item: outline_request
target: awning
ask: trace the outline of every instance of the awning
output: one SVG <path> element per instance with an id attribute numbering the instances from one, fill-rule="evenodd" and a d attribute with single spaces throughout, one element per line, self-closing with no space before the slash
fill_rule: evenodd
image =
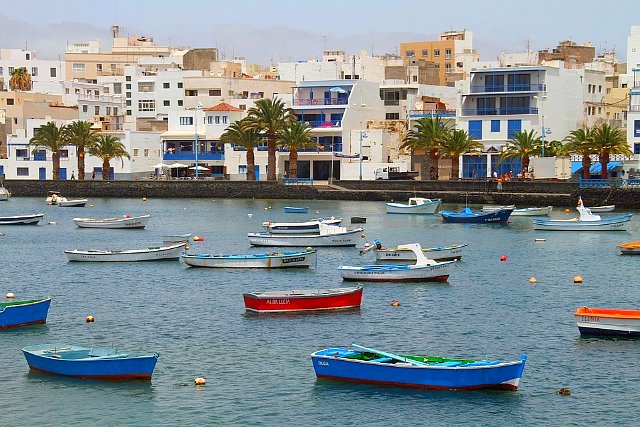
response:
<path id="1" fill-rule="evenodd" d="M 591 165 L 589 172 L 594 175 L 599 175 L 602 171 L 600 162 L 596 162 Z M 607 171 L 609 172 L 617 167 L 621 166 L 623 162 L 616 161 L 607 163 Z M 572 164 L 572 174 L 573 174 L 582 170 L 582 162 L 578 162 L 574 161 Z"/>

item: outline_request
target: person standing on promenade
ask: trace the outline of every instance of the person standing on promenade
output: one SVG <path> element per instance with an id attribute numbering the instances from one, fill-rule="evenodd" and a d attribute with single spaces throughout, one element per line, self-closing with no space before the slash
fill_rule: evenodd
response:
<path id="1" fill-rule="evenodd" d="M 92 173 L 92 179 L 95 179 L 96 174 L 95 169 Z"/>
<path id="2" fill-rule="evenodd" d="M 72 172 L 71 178 L 69 179 L 74 180 L 75 180 L 75 172 Z"/>
<path id="3" fill-rule="evenodd" d="M 498 177 L 497 182 L 497 191 L 500 191 L 500 193 L 503 189 L 503 181 L 502 177 Z"/>

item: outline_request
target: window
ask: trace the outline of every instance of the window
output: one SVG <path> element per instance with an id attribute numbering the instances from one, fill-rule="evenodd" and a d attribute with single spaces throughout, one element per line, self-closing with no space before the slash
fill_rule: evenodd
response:
<path id="1" fill-rule="evenodd" d="M 116 94 L 121 94 L 122 92 L 121 93 L 122 88 L 122 84 L 120 83 L 114 83 L 113 86 L 113 93 Z"/>
<path id="2" fill-rule="evenodd" d="M 138 103 L 138 110 L 141 111 L 155 111 L 155 100 L 139 100 Z"/>
<path id="3" fill-rule="evenodd" d="M 640 154 L 640 143 L 634 143 L 634 154 Z"/>
<path id="4" fill-rule="evenodd" d="M 491 132 L 500 132 L 500 120 L 491 120 Z"/>
<path id="5" fill-rule="evenodd" d="M 207 116 L 203 119 L 205 119 L 205 124 L 213 124 L 213 116 Z"/>
<path id="6" fill-rule="evenodd" d="M 436 57 L 440 57 L 440 49 L 434 49 L 434 56 Z"/>
<path id="7" fill-rule="evenodd" d="M 182 82 L 178 82 L 177 85 L 178 88 L 183 88 L 183 84 Z"/>
<path id="8" fill-rule="evenodd" d="M 139 155 L 139 149 L 135 148 L 133 150 L 133 156 L 136 157 Z"/>
<path id="9" fill-rule="evenodd" d="M 69 156 L 69 150 L 67 149 L 61 149 L 60 151 L 59 149 L 59 154 L 60 158 L 62 158 L 67 159 Z"/>
<path id="10" fill-rule="evenodd" d="M 55 77 L 57 76 L 57 72 L 56 68 L 50 68 L 50 77 Z"/>
<path id="11" fill-rule="evenodd" d="M 180 125 L 193 125 L 193 117 L 180 117 L 179 121 Z"/>
<path id="12" fill-rule="evenodd" d="M 598 107 L 598 114 L 602 114 L 602 107 Z"/>
<path id="13" fill-rule="evenodd" d="M 99 74 L 101 74 L 103 69 L 101 63 L 97 63 L 99 64 L 96 64 L 96 72 Z"/>
<path id="14" fill-rule="evenodd" d="M 132 111 L 130 110 L 126 110 L 126 114 L 127 116 L 131 116 L 132 115 Z"/>
<path id="15" fill-rule="evenodd" d="M 131 98 L 131 92 L 126 92 L 125 95 L 126 98 Z"/>
<path id="16" fill-rule="evenodd" d="M 8 67 L 8 71 L 10 75 L 11 74 L 14 72 L 15 68 L 13 67 Z"/>
<path id="17" fill-rule="evenodd" d="M 221 96 L 221 89 L 212 89 L 210 90 L 209 91 L 209 96 Z"/>
<path id="18" fill-rule="evenodd" d="M 414 57 L 415 55 L 415 51 L 413 50 L 407 50 L 405 56 L 408 57 Z"/>
<path id="19" fill-rule="evenodd" d="M 599 85 L 598 88 L 598 92 L 601 93 L 602 93 L 602 85 Z"/>
<path id="20" fill-rule="evenodd" d="M 126 89 L 129 90 L 133 89 L 132 88 L 132 85 L 129 83 L 126 84 Z"/>
<path id="21" fill-rule="evenodd" d="M 85 64 L 83 63 L 74 63 L 73 62 L 72 67 L 73 72 L 84 72 L 85 70 Z"/>
<path id="22" fill-rule="evenodd" d="M 183 100 L 178 100 L 177 103 L 178 106 L 183 106 Z"/>
<path id="23" fill-rule="evenodd" d="M 170 105 L 170 100 L 163 100 L 163 106 L 165 107 L 169 107 Z"/>
<path id="24" fill-rule="evenodd" d="M 215 116 L 215 124 L 220 124 L 220 116 Z"/>
<path id="25" fill-rule="evenodd" d="M 132 105 L 131 101 L 132 100 L 128 99 L 126 101 L 126 106 L 129 107 Z"/>
<path id="26" fill-rule="evenodd" d="M 441 69 L 440 68 L 440 64 L 436 64 L 438 63 L 434 64 L 434 68 L 437 70 Z"/>
<path id="27" fill-rule="evenodd" d="M 228 117 L 226 116 L 222 116 L 222 122 L 223 124 L 227 124 L 228 122 Z"/>
<path id="28" fill-rule="evenodd" d="M 19 167 L 16 169 L 17 175 L 18 176 L 28 176 L 29 174 L 29 168 L 27 167 Z"/>
<path id="29" fill-rule="evenodd" d="M 16 149 L 16 157 L 19 158 L 23 159 L 27 158 L 28 160 L 29 156 L 29 150 L 27 149 Z"/>
<path id="30" fill-rule="evenodd" d="M 88 113 L 88 106 L 87 104 L 83 104 L 82 106 L 82 110 L 84 113 Z"/>
<path id="31" fill-rule="evenodd" d="M 388 120 L 399 120 L 399 113 L 386 113 L 386 115 L 385 119 Z"/>
<path id="32" fill-rule="evenodd" d="M 418 76 L 417 75 L 413 75 L 412 77 L 412 81 L 415 82 L 417 82 L 418 79 L 417 78 Z"/>
<path id="33" fill-rule="evenodd" d="M 126 76 L 125 79 L 127 82 L 131 82 L 131 76 Z M 112 64 L 112 68 L 115 68 L 115 64 Z"/>
<path id="34" fill-rule="evenodd" d="M 65 88 L 65 94 L 69 94 L 70 93 L 70 89 L 69 88 Z"/>
<path id="35" fill-rule="evenodd" d="M 240 110 L 245 111 L 246 111 L 246 105 L 244 104 L 240 104 L 242 105 L 239 105 Z"/>
<path id="36" fill-rule="evenodd" d="M 138 92 L 145 93 L 154 92 L 154 82 L 138 82 Z"/>
<path id="37" fill-rule="evenodd" d="M 478 139 L 482 139 L 482 120 L 470 120 L 468 123 L 469 127 L 468 128 L 468 134 L 470 138 Z"/>
<path id="38" fill-rule="evenodd" d="M 246 174 L 247 172 L 247 166 L 245 165 L 238 165 L 238 173 L 241 174 Z"/>
<path id="39" fill-rule="evenodd" d="M 185 90 L 185 96 L 196 96 L 198 95 L 198 91 L 196 90 Z"/>
<path id="40" fill-rule="evenodd" d="M 452 72 L 452 67 L 451 63 L 445 63 L 445 72 L 448 73 Z"/>
<path id="41" fill-rule="evenodd" d="M 521 131 L 521 127 L 522 125 L 521 120 L 508 120 L 507 138 L 509 139 L 513 139 L 515 135 L 515 134 Z"/>
<path id="42" fill-rule="evenodd" d="M 118 109 L 117 107 L 113 107 L 113 115 L 117 116 L 118 114 Z"/>
<path id="43" fill-rule="evenodd" d="M 106 115 L 109 115 L 107 116 L 111 115 L 112 107 L 108 106 L 106 108 Z"/>
<path id="44" fill-rule="evenodd" d="M 423 49 L 421 53 L 422 56 L 425 57 L 429 55 L 429 50 L 427 49 Z"/>
<path id="45" fill-rule="evenodd" d="M 634 120 L 634 137 L 640 137 L 640 120 Z"/>
<path id="46" fill-rule="evenodd" d="M 31 69 L 31 73 L 32 77 L 37 77 L 38 75 L 38 67 L 32 67 Z"/>
<path id="47" fill-rule="evenodd" d="M 163 85 L 163 89 L 169 89 L 170 87 L 170 83 L 168 82 L 164 82 Z"/>
<path id="48" fill-rule="evenodd" d="M 451 53 L 452 53 L 451 49 L 445 49 L 445 59 L 451 59 Z"/>
<path id="49" fill-rule="evenodd" d="M 3 67 L 0 66 L 0 75 L 4 74 L 3 73 Z"/>
<path id="50" fill-rule="evenodd" d="M 149 149 L 144 149 L 144 157 L 148 157 L 149 155 Z"/>
<path id="51" fill-rule="evenodd" d="M 8 106 L 9 105 L 15 105 L 15 102 L 13 98 L 7 98 L 6 102 Z"/>
<path id="52" fill-rule="evenodd" d="M 99 115 L 100 113 L 100 107 L 98 106 L 94 106 L 94 115 Z"/>

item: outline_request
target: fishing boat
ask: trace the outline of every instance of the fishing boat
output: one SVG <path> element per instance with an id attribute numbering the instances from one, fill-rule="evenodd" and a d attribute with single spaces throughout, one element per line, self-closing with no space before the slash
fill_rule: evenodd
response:
<path id="1" fill-rule="evenodd" d="M 548 206 L 546 207 L 533 207 L 514 209 L 511 216 L 548 216 L 552 212 L 553 206 Z"/>
<path id="2" fill-rule="evenodd" d="M 181 260 L 187 265 L 193 267 L 226 268 L 308 268 L 316 264 L 317 258 L 317 250 L 308 248 L 303 251 L 286 251 L 274 253 L 241 254 L 235 255 L 185 254 L 181 255 Z"/>
<path id="3" fill-rule="evenodd" d="M 580 198 L 576 208 L 579 213 L 579 218 L 575 218 L 566 220 L 536 218 L 532 220 L 534 230 L 565 231 L 626 231 L 633 214 L 628 214 L 612 217 L 602 218 L 598 215 L 593 214 L 589 208 L 585 208 Z"/>
<path id="4" fill-rule="evenodd" d="M 46 197 L 45 201 L 47 205 L 55 205 L 59 202 L 57 201 L 62 198 L 59 191 L 48 191 L 47 197 Z"/>
<path id="5" fill-rule="evenodd" d="M 432 199 L 416 197 L 410 198 L 409 199 L 408 203 L 404 204 L 405 203 L 387 202 L 386 205 L 387 213 L 394 214 L 434 214 L 441 203 L 440 199 Z"/>
<path id="6" fill-rule="evenodd" d="M 44 216 L 44 214 L 32 214 L 28 215 L 6 216 L 0 216 L 0 225 L 24 225 L 37 224 Z"/>
<path id="7" fill-rule="evenodd" d="M 0 201 L 8 201 L 11 195 L 10 191 L 1 184 L 0 185 Z"/>
<path id="8" fill-rule="evenodd" d="M 320 233 L 307 235 L 301 234 L 291 234 L 255 233 L 248 233 L 249 243 L 254 246 L 272 246 L 295 247 L 319 247 L 334 246 L 339 247 L 352 246 L 356 246 L 361 233 L 363 232 L 363 228 L 349 229 L 339 226 L 320 224 Z"/>
<path id="9" fill-rule="evenodd" d="M 634 242 L 630 242 L 622 244 L 617 246 L 620 250 L 622 255 L 640 255 L 640 241 L 636 241 Z"/>
<path id="10" fill-rule="evenodd" d="M 447 211 L 441 211 L 440 214 L 442 216 L 443 222 L 448 223 L 500 223 L 504 224 L 508 222 L 510 216 L 513 211 L 513 208 L 500 208 L 490 211 L 483 211 L 473 212 L 470 208 L 466 207 L 459 212 Z"/>
<path id="11" fill-rule="evenodd" d="M 317 351 L 311 354 L 312 363 L 317 377 L 349 381 L 430 389 L 492 389 L 517 390 L 526 362 L 526 355 L 521 355 L 520 360 L 507 362 L 507 361 L 448 358 L 436 356 L 401 355 L 353 344 L 351 348 L 330 348 Z"/>
<path id="12" fill-rule="evenodd" d="M 24 347 L 22 351 L 31 370 L 58 375 L 85 378 L 121 380 L 130 379 L 151 379 L 159 355 L 158 353 L 134 354 L 109 348 L 89 348 L 71 345 L 42 344 Z"/>
<path id="13" fill-rule="evenodd" d="M 340 266 L 338 269 L 344 281 L 385 282 L 411 282 L 434 281 L 447 281 L 450 274 L 450 270 L 454 266 L 456 261 L 448 261 L 440 262 L 426 258 L 419 243 L 412 243 L 414 244 L 400 245 L 398 248 L 412 251 L 416 259 L 415 265 L 401 264 L 373 265 L 355 266 Z"/>
<path id="14" fill-rule="evenodd" d="M 422 251 L 426 258 L 438 261 L 458 260 L 462 258 L 464 250 L 468 245 L 466 244 L 453 244 L 455 245 L 442 246 L 427 248 L 423 248 Z M 416 257 L 413 251 L 408 249 L 401 249 L 397 247 L 383 247 L 379 240 L 374 240 L 376 260 L 381 261 L 416 261 Z M 365 248 L 359 252 L 363 255 L 368 247 L 365 244 Z"/>
<path id="15" fill-rule="evenodd" d="M 263 222 L 263 226 L 269 233 L 276 234 L 308 234 L 319 233 L 319 224 L 334 225 L 338 225 L 342 222 L 342 218 L 331 217 L 329 218 L 319 218 L 304 222 L 277 222 L 269 221 Z"/>
<path id="16" fill-rule="evenodd" d="M 29 325 L 40 324 L 45 323 L 52 298 L 50 297 L 43 299 L 37 299 L 17 301 L 10 301 L 0 302 L 0 330 L 5 329 Z"/>
<path id="17" fill-rule="evenodd" d="M 65 252 L 69 261 L 80 262 L 132 262 L 149 261 L 178 260 L 184 250 L 187 243 L 183 242 L 168 246 L 159 246 L 140 249 L 120 250 L 66 250 Z"/>
<path id="18" fill-rule="evenodd" d="M 284 208 L 284 212 L 287 213 L 308 213 L 309 209 L 309 207 L 299 207 L 285 206 Z"/>
<path id="19" fill-rule="evenodd" d="M 573 313 L 577 320 L 577 325 L 581 335 L 602 335 L 613 336 L 640 337 L 640 310 L 602 308 L 580 307 Z"/>
<path id="20" fill-rule="evenodd" d="M 483 205 L 482 209 L 480 209 L 484 212 L 490 212 L 495 211 L 501 209 L 514 209 L 515 211 L 515 205 Z"/>
<path id="21" fill-rule="evenodd" d="M 610 212 L 614 210 L 615 209 L 615 205 L 604 205 L 600 206 L 596 206 L 587 208 L 590 209 L 592 213 L 593 212 L 601 213 L 606 212 Z"/>
<path id="22" fill-rule="evenodd" d="M 163 238 L 163 245 L 165 246 L 169 246 L 178 243 L 187 243 L 191 237 L 193 233 L 184 233 L 182 234 L 172 234 L 164 235 Z"/>
<path id="23" fill-rule="evenodd" d="M 84 207 L 88 201 L 89 200 L 85 198 L 81 199 L 70 199 L 62 198 L 58 200 L 57 205 L 61 207 Z"/>
<path id="24" fill-rule="evenodd" d="M 359 286 L 352 288 L 320 289 L 318 290 L 302 290 L 267 292 L 251 292 L 243 294 L 245 307 L 247 311 L 262 313 L 284 313 L 306 311 L 352 309 L 361 307 L 363 288 Z"/>
<path id="25" fill-rule="evenodd" d="M 127 215 L 121 218 L 107 218 L 103 219 L 91 218 L 74 218 L 73 220 L 76 225 L 81 228 L 94 228 L 117 229 L 144 229 L 151 215 L 147 215 L 135 216 L 134 217 Z"/>

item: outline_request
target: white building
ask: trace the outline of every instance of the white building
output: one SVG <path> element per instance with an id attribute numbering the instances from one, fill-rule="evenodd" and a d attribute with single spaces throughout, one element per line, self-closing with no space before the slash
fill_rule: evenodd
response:
<path id="1" fill-rule="evenodd" d="M 64 105 L 78 105 L 78 120 L 88 121 L 93 123 L 100 129 L 104 131 L 117 131 L 123 129 L 124 117 L 124 97 L 120 94 L 115 94 L 111 93 L 112 87 L 106 84 L 92 83 L 75 79 L 72 81 L 64 82 Z"/>
<path id="2" fill-rule="evenodd" d="M 32 92 L 63 95 L 63 86 L 62 84 L 65 80 L 65 70 L 64 61 L 60 60 L 42 60 L 36 59 L 36 51 L 17 49 L 0 49 L 0 83 L 1 81 L 0 89 L 9 89 L 9 81 L 12 73 L 15 69 L 23 67 L 30 73 L 32 82 Z"/>

